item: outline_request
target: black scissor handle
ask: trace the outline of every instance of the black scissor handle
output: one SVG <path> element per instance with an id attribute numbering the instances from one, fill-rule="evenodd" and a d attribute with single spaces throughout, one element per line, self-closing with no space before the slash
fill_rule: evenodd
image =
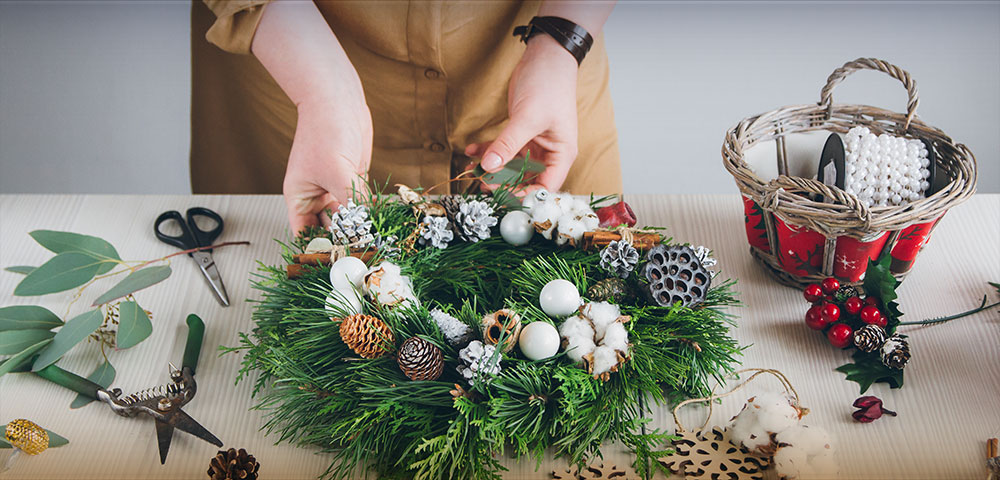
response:
<path id="1" fill-rule="evenodd" d="M 180 213 L 172 210 L 162 213 L 156 220 L 154 224 L 154 234 L 160 241 L 184 250 L 195 248 L 199 246 L 187 223 Z M 161 224 L 172 220 L 176 222 L 181 231 L 181 235 L 175 236 L 167 235 L 161 231 Z"/>
<path id="2" fill-rule="evenodd" d="M 187 210 L 187 222 L 193 235 L 198 243 L 197 246 L 204 247 L 211 246 L 223 231 L 224 225 L 223 219 L 215 212 L 207 208 L 201 207 L 194 207 Z M 195 216 L 202 216 L 208 218 L 216 223 L 215 227 L 207 231 L 201 230 L 195 220 Z"/>

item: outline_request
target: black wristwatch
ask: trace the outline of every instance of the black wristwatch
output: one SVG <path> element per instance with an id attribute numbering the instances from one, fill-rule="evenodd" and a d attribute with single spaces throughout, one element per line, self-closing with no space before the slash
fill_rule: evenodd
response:
<path id="1" fill-rule="evenodd" d="M 514 29 L 513 35 L 520 38 L 525 43 L 533 36 L 540 32 L 544 32 L 553 38 L 576 58 L 578 66 L 589 51 L 593 44 L 593 37 L 581 26 L 573 22 L 560 17 L 551 16 L 541 17 L 536 16 L 532 18 L 528 25 L 519 26 Z"/>

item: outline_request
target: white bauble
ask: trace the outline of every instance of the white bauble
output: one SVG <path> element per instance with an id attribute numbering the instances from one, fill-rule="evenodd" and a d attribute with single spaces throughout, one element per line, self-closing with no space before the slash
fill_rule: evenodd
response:
<path id="1" fill-rule="evenodd" d="M 503 239 L 508 243 L 512 245 L 519 246 L 527 244 L 530 240 L 535 232 L 530 215 L 523 211 L 512 211 L 504 215 L 500 223 L 500 232 Z"/>
<path id="2" fill-rule="evenodd" d="M 353 291 L 354 287 L 360 290 L 364 288 L 364 277 L 368 272 L 368 268 L 362 260 L 352 256 L 348 256 L 339 259 L 333 263 L 331 267 L 330 276 L 331 283 L 335 289 L 342 291 Z"/>
<path id="3" fill-rule="evenodd" d="M 311 240 L 305 249 L 305 253 L 309 254 L 312 253 L 326 253 L 332 251 L 333 247 L 333 243 L 330 239 L 323 237 L 318 237 Z"/>
<path id="4" fill-rule="evenodd" d="M 328 313 L 333 317 L 340 317 L 339 313 L 335 312 L 334 307 L 338 307 L 343 310 L 348 314 L 361 314 L 363 309 L 361 300 L 359 294 L 352 289 L 344 290 L 335 289 L 327 297 L 325 303 L 325 307 Z"/>
<path id="5" fill-rule="evenodd" d="M 519 337 L 519 346 L 522 353 L 525 357 L 531 360 L 541 360 L 549 358 L 553 356 L 557 353 L 560 346 L 560 337 L 558 332 L 554 326 L 549 323 L 542 321 L 535 321 L 525 326 L 521 331 Z"/>
<path id="6" fill-rule="evenodd" d="M 542 289 L 539 298 L 539 303 L 542 310 L 551 317 L 565 317 L 576 313 L 582 302 L 580 295 L 575 285 L 567 280 L 563 279 L 549 281 Z"/>

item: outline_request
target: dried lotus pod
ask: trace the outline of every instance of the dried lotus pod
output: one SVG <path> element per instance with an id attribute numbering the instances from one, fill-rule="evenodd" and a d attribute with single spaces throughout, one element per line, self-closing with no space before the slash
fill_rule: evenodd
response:
<path id="1" fill-rule="evenodd" d="M 502 309 L 484 316 L 482 322 L 482 336 L 484 343 L 492 345 L 497 345 L 503 353 L 510 351 L 517 342 L 522 326 L 521 320 L 519 315 L 513 311 L 508 309 Z M 504 345 L 499 345 L 502 337 Z"/>
<path id="2" fill-rule="evenodd" d="M 647 254 L 647 263 L 644 268 L 644 274 L 649 283 L 649 294 L 654 302 L 663 307 L 669 307 L 679 302 L 686 307 L 690 307 L 700 303 L 705 299 L 710 286 L 712 276 L 702 265 L 695 252 L 688 246 L 668 246 L 660 244 L 651 249 Z"/>
<path id="3" fill-rule="evenodd" d="M 45 430 L 35 423 L 25 419 L 15 419 L 6 425 L 5 430 L 5 437 L 8 443 L 29 455 L 36 455 L 49 448 L 49 439 L 48 434 Z"/>
<path id="4" fill-rule="evenodd" d="M 362 357 L 371 359 L 383 356 L 394 346 L 395 338 L 391 329 L 384 321 L 370 315 L 356 314 L 347 317 L 341 320 L 339 331 L 342 340 L 356 353 Z"/>

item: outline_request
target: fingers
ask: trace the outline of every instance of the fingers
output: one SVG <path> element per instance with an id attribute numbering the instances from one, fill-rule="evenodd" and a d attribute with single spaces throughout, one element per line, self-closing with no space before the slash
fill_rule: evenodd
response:
<path id="1" fill-rule="evenodd" d="M 575 155 L 571 156 L 567 155 L 562 155 L 546 163 L 546 169 L 535 178 L 535 184 L 528 188 L 536 187 L 533 189 L 544 188 L 550 191 L 559 191 L 566 178 L 575 159 Z"/>
<path id="2" fill-rule="evenodd" d="M 520 117 L 514 116 L 495 141 L 485 150 L 481 164 L 487 172 L 497 172 L 508 162 L 515 157 L 524 146 L 535 137 L 542 133 L 540 129 Z"/>
<path id="3" fill-rule="evenodd" d="M 285 197 L 289 223 L 292 230 L 293 234 L 297 234 L 310 226 L 316 226 L 321 225 L 320 219 L 318 215 L 323 212 L 326 208 L 333 208 L 336 204 L 336 199 L 328 193 L 324 192 L 317 195 L 308 193 L 302 194 L 286 193 Z"/>

